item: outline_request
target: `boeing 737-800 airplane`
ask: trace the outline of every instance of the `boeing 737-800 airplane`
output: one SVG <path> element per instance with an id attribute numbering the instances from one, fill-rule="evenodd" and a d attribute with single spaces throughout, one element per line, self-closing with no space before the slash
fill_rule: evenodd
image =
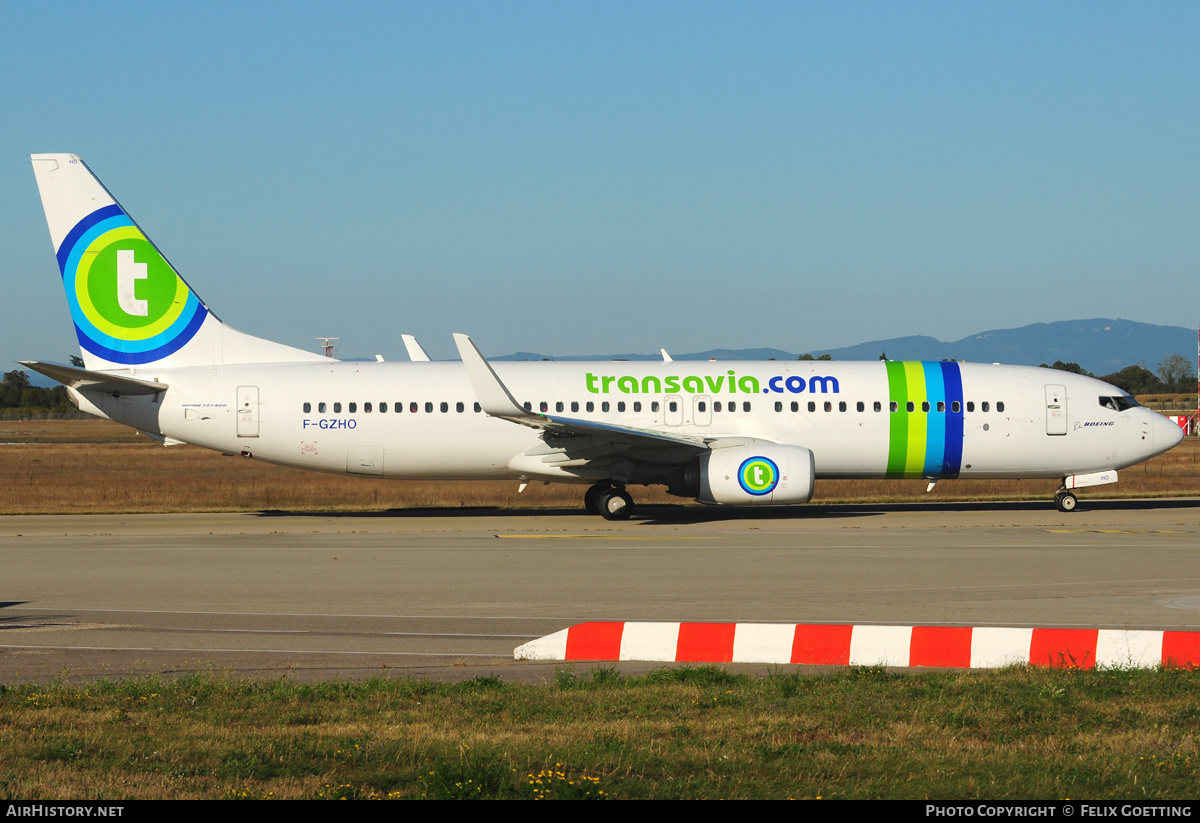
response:
<path id="1" fill-rule="evenodd" d="M 800 504 L 811 500 L 815 478 L 923 478 L 932 483 L 944 478 L 1061 478 L 1055 501 L 1063 512 L 1075 508 L 1077 487 L 1115 482 L 1118 470 L 1168 450 L 1182 440 L 1182 430 L 1115 387 L 1080 375 L 1035 368 L 935 362 L 632 362 L 490 364 L 466 335 L 454 335 L 462 362 L 343 362 L 232 330 L 215 316 L 76 155 L 41 153 L 31 158 L 85 367 L 30 361 L 23 364 L 67 385 L 72 400 L 84 411 L 129 425 L 167 444 L 189 443 L 284 465 L 335 473 L 463 480 L 502 479 L 588 484 L 585 506 L 609 519 L 625 519 L 632 512 L 631 484 L 662 484 L 673 494 L 722 505 Z"/>

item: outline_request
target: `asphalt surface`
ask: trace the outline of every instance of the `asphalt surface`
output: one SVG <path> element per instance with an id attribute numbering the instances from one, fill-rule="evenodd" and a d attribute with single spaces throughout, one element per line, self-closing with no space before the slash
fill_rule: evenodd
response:
<path id="1" fill-rule="evenodd" d="M 555 664 L 512 661 L 513 649 L 530 640 L 588 620 L 736 621 L 1070 627 L 1200 630 L 1200 500 L 1086 501 L 1072 514 L 1058 513 L 1051 503 L 810 506 L 759 511 L 668 507 L 641 509 L 629 523 L 611 523 L 575 512 L 476 510 L 391 511 L 367 514 L 293 513 L 0 517 L 0 683 L 216 670 L 242 675 L 356 679 L 383 674 L 455 680 L 484 675 L 534 681 L 553 677 Z M 625 671 L 648 670 L 661 664 L 620 664 Z"/>

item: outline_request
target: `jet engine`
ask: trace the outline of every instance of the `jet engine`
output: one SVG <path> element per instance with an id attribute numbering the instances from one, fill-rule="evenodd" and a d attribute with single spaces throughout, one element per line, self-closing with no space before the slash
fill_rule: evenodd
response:
<path id="1" fill-rule="evenodd" d="M 813 452 L 806 448 L 759 441 L 750 441 L 724 447 L 717 446 L 699 457 L 699 487 L 698 502 L 726 505 L 781 505 L 806 503 L 813 497 L 815 464 Z"/>

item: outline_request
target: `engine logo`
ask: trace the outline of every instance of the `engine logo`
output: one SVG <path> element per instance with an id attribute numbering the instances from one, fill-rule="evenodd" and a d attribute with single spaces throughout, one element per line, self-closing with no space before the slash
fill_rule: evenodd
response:
<path id="1" fill-rule="evenodd" d="M 749 494 L 759 496 L 770 494 L 777 486 L 780 475 L 779 469 L 775 462 L 768 458 L 760 456 L 756 456 L 743 461 L 738 470 L 738 479 L 742 489 Z"/>

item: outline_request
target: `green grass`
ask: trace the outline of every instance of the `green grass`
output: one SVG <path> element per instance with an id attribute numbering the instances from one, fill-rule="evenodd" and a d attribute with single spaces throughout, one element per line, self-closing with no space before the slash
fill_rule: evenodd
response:
<path id="1" fill-rule="evenodd" d="M 899 673 L 858 667 L 818 676 L 787 674 L 758 679 L 705 667 L 658 670 L 644 677 L 622 677 L 615 669 L 563 670 L 547 686 L 518 685 L 489 676 L 455 684 L 383 679 L 362 683 L 241 680 L 208 673 L 169 681 L 152 678 L 70 685 L 0 687 L 0 796 L 11 798 L 671 798 L 702 797 L 1187 799 L 1197 795 L 1200 688 L 1195 671 L 1091 671 L 1020 668 L 997 671 Z"/>

